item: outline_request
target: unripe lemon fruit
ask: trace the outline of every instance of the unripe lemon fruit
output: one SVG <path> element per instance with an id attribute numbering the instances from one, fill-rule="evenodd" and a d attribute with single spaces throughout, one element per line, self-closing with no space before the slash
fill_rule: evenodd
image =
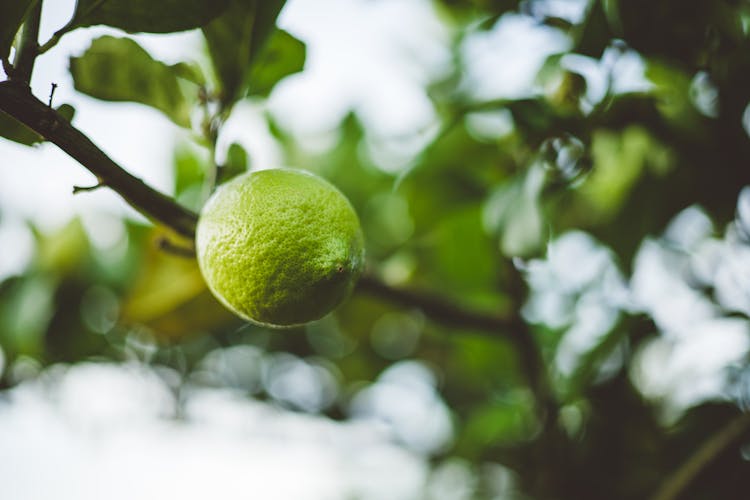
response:
<path id="1" fill-rule="evenodd" d="M 335 308 L 351 291 L 364 265 L 363 238 L 358 218 L 347 198 L 326 180 L 307 172 L 290 169 L 274 169 L 257 171 L 242 175 L 219 187 L 204 206 L 199 217 L 196 234 L 196 251 L 200 269 L 212 293 L 226 306 L 238 315 L 253 322 L 269 326 L 292 326 L 319 319 Z"/>

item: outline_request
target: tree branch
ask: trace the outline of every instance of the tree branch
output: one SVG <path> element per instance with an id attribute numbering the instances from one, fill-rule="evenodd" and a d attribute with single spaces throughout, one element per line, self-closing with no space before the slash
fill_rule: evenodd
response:
<path id="1" fill-rule="evenodd" d="M 101 182 L 115 191 L 127 202 L 146 216 L 171 228 L 176 232 L 188 238 L 193 237 L 197 220 L 196 214 L 178 205 L 174 200 L 150 187 L 141 180 L 131 175 L 111 159 L 88 138 L 54 110 L 32 95 L 29 86 L 19 81 L 0 82 L 0 110 L 13 117 L 55 144 L 96 176 Z"/>
<path id="2" fill-rule="evenodd" d="M 727 425 L 711 436 L 673 473 L 666 479 L 651 500 L 675 500 L 705 468 L 730 446 L 738 441 L 750 428 L 750 414 L 744 413 L 733 420 Z"/>
<path id="3" fill-rule="evenodd" d="M 505 331 L 512 332 L 516 331 L 512 320 L 496 315 L 467 310 L 442 297 L 423 292 L 394 287 L 386 284 L 369 274 L 365 274 L 360 279 L 357 286 L 357 290 L 377 298 L 418 308 L 428 316 L 446 325 L 469 328 L 484 332 L 496 333 Z M 508 334 L 514 336 L 513 332 Z"/>
<path id="4" fill-rule="evenodd" d="M 477 330 L 497 338 L 505 337 L 514 344 L 519 353 L 521 367 L 537 400 L 543 421 L 547 421 L 554 416 L 554 404 L 550 389 L 547 385 L 545 365 L 540 352 L 527 325 L 517 312 L 508 318 L 502 316 L 468 310 L 443 297 L 424 292 L 393 287 L 382 282 L 370 275 L 365 274 L 360 279 L 357 286 L 358 291 L 398 304 L 416 307 L 432 319 L 446 325 Z"/>

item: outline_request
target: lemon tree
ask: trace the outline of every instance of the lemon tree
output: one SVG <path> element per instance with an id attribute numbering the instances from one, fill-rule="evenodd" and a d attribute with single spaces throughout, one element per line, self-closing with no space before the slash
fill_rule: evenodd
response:
<path id="1" fill-rule="evenodd" d="M 322 317 L 338 305 L 351 291 L 364 263 L 363 237 L 356 212 L 343 194 L 326 180 L 307 172 L 293 169 L 275 169 L 251 172 L 236 178 L 217 189 L 202 210 L 197 227 L 196 248 L 200 269 L 211 291 L 225 305 L 241 317 L 256 323 L 272 326 L 288 326 L 302 324 Z"/>

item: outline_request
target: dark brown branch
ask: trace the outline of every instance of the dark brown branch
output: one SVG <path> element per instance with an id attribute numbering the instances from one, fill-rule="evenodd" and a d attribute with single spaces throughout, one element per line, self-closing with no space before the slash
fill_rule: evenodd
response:
<path id="1" fill-rule="evenodd" d="M 102 151 L 85 135 L 74 127 L 63 117 L 31 94 L 29 87 L 19 81 L 0 82 L 0 109 L 38 133 L 51 142 L 55 144 L 95 175 L 103 183 L 114 190 L 132 206 L 149 218 L 165 225 L 187 238 L 193 238 L 198 215 L 182 207 L 169 197 L 155 190 L 123 169 Z"/>

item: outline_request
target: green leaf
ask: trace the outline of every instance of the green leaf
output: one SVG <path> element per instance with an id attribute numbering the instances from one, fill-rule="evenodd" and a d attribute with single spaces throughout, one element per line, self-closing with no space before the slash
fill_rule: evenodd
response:
<path id="1" fill-rule="evenodd" d="M 18 354 L 37 355 L 43 348 L 43 337 L 54 311 L 54 292 L 55 284 L 53 280 L 43 275 L 29 275 L 11 283 L 0 295 L 0 342 L 11 354 Z"/>
<path id="2" fill-rule="evenodd" d="M 185 127 L 189 126 L 190 103 L 181 88 L 176 74 L 173 68 L 153 59 L 144 49 L 131 39 L 104 36 L 94 40 L 88 50 L 82 56 L 70 58 L 70 69 L 77 90 L 96 98 L 111 101 L 127 101 L 145 104 L 161 111 L 177 124 Z"/>
<path id="3" fill-rule="evenodd" d="M 163 33 L 182 31 L 199 27 L 204 25 L 220 14 L 226 9 L 229 0 L 78 0 L 73 18 L 70 24 L 76 27 L 82 27 L 102 24 L 118 28 L 130 32 L 140 32 Z"/>
<path id="4" fill-rule="evenodd" d="M 539 422 L 534 414 L 532 401 L 527 392 L 516 390 L 504 392 L 503 397 L 488 403 L 484 403 L 471 410 L 458 441 L 459 449 L 466 453 L 475 453 L 482 450 L 489 444 L 510 446 L 522 442 L 534 436 L 539 430 Z"/>
<path id="5" fill-rule="evenodd" d="M 171 66 L 171 67 L 175 73 L 175 75 L 188 81 L 195 83 L 196 85 L 203 86 L 206 84 L 206 80 L 202 70 L 201 70 L 200 66 L 194 63 L 180 62 Z"/>
<path id="6" fill-rule="evenodd" d="M 64 226 L 50 233 L 45 233 L 34 227 L 36 235 L 36 247 L 35 266 L 41 273 L 59 276 L 74 274 L 86 267 L 91 249 L 88 238 L 81 219 L 73 218 Z"/>
<path id="7" fill-rule="evenodd" d="M 497 261 L 499 256 L 493 239 L 489 238 L 483 228 L 481 208 L 478 203 L 467 207 L 452 207 L 451 212 L 441 217 L 430 237 L 431 245 L 429 252 L 425 252 L 422 257 L 430 267 L 442 286 L 468 305 L 479 308 L 484 307 L 492 308 L 496 306 L 497 296 L 496 284 L 499 278 L 497 272 Z"/>
<path id="8" fill-rule="evenodd" d="M 190 209 L 199 210 L 205 201 L 203 186 L 206 178 L 206 171 L 209 160 L 207 150 L 192 143 L 185 142 L 178 145 L 174 152 L 173 166 L 175 186 L 174 190 L 177 201 L 182 205 Z"/>
<path id="9" fill-rule="evenodd" d="M 63 104 L 57 108 L 57 111 L 66 121 L 71 122 L 75 114 L 75 108 L 71 105 L 67 104 Z"/>
<path id="10" fill-rule="evenodd" d="M 5 113 L 0 112 L 0 136 L 12 141 L 29 146 L 41 143 L 45 140 L 42 136 L 28 127 Z M 75 109 L 70 105 L 64 104 L 57 108 L 58 113 L 67 121 L 71 121 L 75 113 Z"/>
<path id="11" fill-rule="evenodd" d="M 227 153 L 227 157 L 224 165 L 219 168 L 218 175 L 218 182 L 221 183 L 225 182 L 247 171 L 248 167 L 248 155 L 244 148 L 239 143 L 232 143 L 229 147 Z"/>
<path id="12" fill-rule="evenodd" d="M 25 17 L 32 7 L 37 2 L 34 0 L 9 0 L 4 1 L 0 1 L 0 58 L 4 58 L 8 56 L 13 41 Z"/>
<path id="13" fill-rule="evenodd" d="M 249 95 L 268 95 L 278 81 L 287 76 L 302 70 L 305 62 L 306 50 L 305 44 L 288 33 L 282 30 L 277 30 L 269 39 L 267 45 L 258 57 L 252 68 L 249 79 Z"/>
<path id="14" fill-rule="evenodd" d="M 12 117 L 4 113 L 0 112 L 0 136 L 12 141 L 29 146 L 43 142 L 43 137 Z"/>
<path id="15" fill-rule="evenodd" d="M 632 191 L 649 167 L 655 174 L 664 173 L 669 167 L 670 160 L 668 151 L 650 135 L 646 129 L 636 126 L 629 126 L 620 133 L 603 130 L 596 131 L 593 135 L 592 147 L 593 167 L 591 174 L 577 192 L 579 198 L 584 204 L 590 221 L 603 223 L 616 216 L 627 201 Z"/>
<path id="16" fill-rule="evenodd" d="M 222 100 L 225 104 L 232 103 L 241 96 L 249 71 L 275 27 L 275 21 L 286 0 L 232 0 L 228 9 L 220 16 L 204 27 L 203 31 L 221 89 Z"/>
<path id="17" fill-rule="evenodd" d="M 206 160 L 200 156 L 198 149 L 188 143 L 184 143 L 179 145 L 175 150 L 174 155 L 174 168 L 175 194 L 179 197 L 196 187 L 199 191 L 205 179 L 205 168 Z"/>

